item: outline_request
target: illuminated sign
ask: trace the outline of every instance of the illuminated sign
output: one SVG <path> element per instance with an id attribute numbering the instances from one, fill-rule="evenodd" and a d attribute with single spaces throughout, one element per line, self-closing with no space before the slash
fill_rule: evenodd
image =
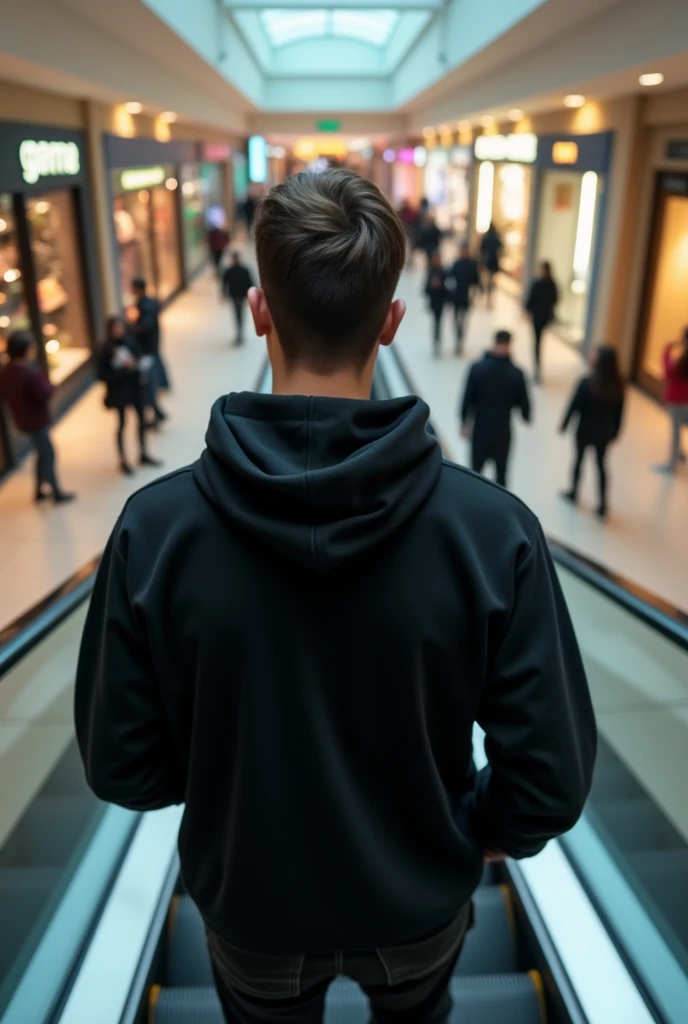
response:
<path id="1" fill-rule="evenodd" d="M 304 138 L 297 141 L 293 147 L 293 153 L 296 159 L 306 163 L 320 156 L 324 156 L 343 159 L 348 155 L 348 144 L 339 138 L 317 139 Z M 365 150 L 361 153 L 365 157 Z"/>
<path id="2" fill-rule="evenodd" d="M 337 120 L 318 120 L 316 123 L 316 130 L 320 132 L 338 133 L 341 129 L 341 121 Z"/>
<path id="3" fill-rule="evenodd" d="M 261 136 L 251 136 L 248 141 L 248 166 L 249 180 L 254 183 L 262 183 L 266 181 L 268 173 L 267 160 L 267 147 L 266 140 Z"/>
<path id="4" fill-rule="evenodd" d="M 505 135 L 481 135 L 476 138 L 474 144 L 474 153 L 477 160 L 529 163 L 535 162 L 537 155 L 538 139 L 534 134 L 524 133 Z"/>
<path id="5" fill-rule="evenodd" d="M 555 164 L 559 164 L 572 165 L 577 163 L 579 153 L 578 146 L 575 142 L 569 141 L 560 141 L 553 144 L 552 149 L 552 159 Z"/>
<path id="6" fill-rule="evenodd" d="M 163 166 L 158 165 L 149 167 L 123 170 L 120 175 L 120 184 L 123 191 L 133 191 L 146 189 L 155 187 L 164 183 L 167 177 L 167 172 Z"/>
<path id="7" fill-rule="evenodd" d="M 19 147 L 19 160 L 21 165 L 23 179 L 29 184 L 34 184 L 41 178 L 67 175 L 74 176 L 80 174 L 80 151 L 76 142 L 23 140 Z"/>

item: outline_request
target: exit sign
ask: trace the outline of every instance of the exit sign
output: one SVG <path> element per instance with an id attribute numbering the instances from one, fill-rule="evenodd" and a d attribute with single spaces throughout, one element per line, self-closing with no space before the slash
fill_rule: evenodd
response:
<path id="1" fill-rule="evenodd" d="M 341 122 L 338 120 L 331 119 L 333 120 L 320 120 L 316 122 L 316 130 L 320 132 L 339 132 L 341 128 Z"/>

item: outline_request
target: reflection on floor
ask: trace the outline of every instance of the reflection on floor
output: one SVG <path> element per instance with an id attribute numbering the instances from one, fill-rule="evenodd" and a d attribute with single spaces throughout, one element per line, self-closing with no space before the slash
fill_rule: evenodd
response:
<path id="1" fill-rule="evenodd" d="M 595 477 L 592 459 L 584 468 L 581 509 L 569 508 L 557 495 L 568 486 L 572 454 L 572 437 L 562 438 L 557 432 L 572 386 L 586 369 L 575 350 L 550 334 L 545 336 L 544 387 L 532 389 L 535 417 L 531 428 L 517 423 L 509 486 L 538 513 L 547 534 L 688 611 L 688 546 L 684 537 L 688 499 L 688 469 L 673 479 L 656 475 L 651 466 L 668 458 L 669 424 L 662 408 L 633 388 L 629 391 L 623 434 L 610 456 L 610 521 L 604 526 L 595 519 Z M 419 394 L 429 402 L 436 427 L 451 458 L 466 464 L 469 460 L 468 445 L 458 437 L 457 407 L 468 365 L 488 347 L 493 330 L 505 327 L 515 332 L 515 358 L 528 373 L 531 369 L 531 326 L 512 297 L 497 292 L 494 311 L 480 304 L 470 313 L 464 359 L 456 359 L 450 310 L 445 311 L 443 353 L 439 360 L 432 358 L 430 317 L 421 291 L 424 281 L 418 270 L 405 273 L 400 291 L 409 306 L 396 346 Z"/>
<path id="2" fill-rule="evenodd" d="M 611 520 L 605 527 L 590 515 L 594 504 L 592 465 L 585 476 L 581 510 L 566 507 L 556 495 L 567 483 L 572 444 L 555 433 L 572 385 L 583 369 L 575 350 L 551 337 L 546 339 L 545 386 L 535 392 L 535 425 L 529 428 L 518 425 L 511 474 L 512 488 L 537 511 L 550 535 L 677 604 L 688 609 L 688 546 L 685 542 L 685 512 L 688 499 L 688 474 L 672 479 L 655 476 L 649 467 L 667 456 L 668 426 L 663 410 L 637 392 L 631 392 L 623 437 L 611 456 Z M 62 509 L 36 508 L 31 503 L 31 468 L 28 461 L 0 490 L 0 628 L 33 604 L 101 550 L 126 497 L 155 474 L 142 471 L 130 480 L 117 475 L 114 442 L 114 416 L 103 409 L 101 387 L 94 387 L 54 430 L 63 485 L 79 492 L 79 502 Z M 174 387 L 168 401 L 171 419 L 152 441 L 152 452 L 165 460 L 165 472 L 192 461 L 201 450 L 211 402 L 222 392 L 253 387 L 264 356 L 264 346 L 253 337 L 242 350 L 229 348 L 234 329 L 228 307 L 219 303 L 214 279 L 206 274 L 170 307 L 164 317 L 164 343 Z M 425 311 L 422 274 L 417 269 L 404 274 L 399 290 L 409 307 L 396 344 L 420 394 L 430 402 L 435 422 L 453 459 L 466 462 L 468 448 L 457 436 L 456 407 L 468 362 L 484 350 L 494 329 L 507 325 L 516 333 L 516 359 L 530 368 L 530 328 L 511 296 L 497 294 L 495 311 L 476 307 L 469 320 L 465 360 L 455 359 L 449 312 L 445 318 L 444 356 L 438 361 L 431 357 L 429 314 Z M 133 422 L 127 440 L 135 454 Z"/>

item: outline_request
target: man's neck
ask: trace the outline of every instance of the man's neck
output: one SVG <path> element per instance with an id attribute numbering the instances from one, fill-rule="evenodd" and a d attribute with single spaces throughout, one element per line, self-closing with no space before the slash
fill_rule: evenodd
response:
<path id="1" fill-rule="evenodd" d="M 277 395 L 305 395 L 321 397 L 344 398 L 365 400 L 370 399 L 371 382 L 367 373 L 360 377 L 356 374 L 343 371 L 329 375 L 319 375 L 304 369 L 296 369 L 281 375 L 273 373 L 273 383 L 272 394 Z"/>

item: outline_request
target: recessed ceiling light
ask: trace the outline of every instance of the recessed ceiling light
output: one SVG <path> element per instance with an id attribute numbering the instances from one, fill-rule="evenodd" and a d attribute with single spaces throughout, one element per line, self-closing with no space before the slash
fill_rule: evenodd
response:
<path id="1" fill-rule="evenodd" d="M 490 127 L 494 125 L 495 121 L 494 117 L 491 115 L 486 115 L 481 117 L 480 121 L 481 125 L 485 128 Z"/>
<path id="2" fill-rule="evenodd" d="M 566 107 L 573 108 L 582 107 L 586 101 L 584 96 L 580 94 L 570 94 L 564 97 L 564 103 Z"/>
<path id="3" fill-rule="evenodd" d="M 462 120 L 457 123 L 457 127 L 458 131 L 462 132 L 466 132 L 471 130 L 472 126 L 470 121 L 466 120 Z"/>
<path id="4" fill-rule="evenodd" d="M 517 122 L 523 119 L 524 113 L 522 109 L 518 108 L 512 108 L 508 113 L 508 117 L 510 121 Z"/>
<path id="5" fill-rule="evenodd" d="M 131 114 L 137 114 L 141 113 L 142 108 L 142 104 L 138 101 L 127 101 L 124 105 L 127 112 Z"/>
<path id="6" fill-rule="evenodd" d="M 647 73 L 639 75 L 639 83 L 641 86 L 648 87 L 656 86 L 662 84 L 664 80 L 664 75 L 660 72 L 655 72 L 653 73 Z"/>
<path id="7" fill-rule="evenodd" d="M 160 115 L 160 120 L 166 123 L 172 123 L 177 122 L 178 116 L 175 111 L 163 111 Z"/>

